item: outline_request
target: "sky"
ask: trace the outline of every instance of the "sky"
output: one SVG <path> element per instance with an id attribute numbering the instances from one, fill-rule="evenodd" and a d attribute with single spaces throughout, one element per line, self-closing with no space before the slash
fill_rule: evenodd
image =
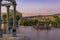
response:
<path id="1" fill-rule="evenodd" d="M 17 10 L 20 12 L 22 12 L 23 16 L 29 16 L 42 15 L 49 15 L 56 14 L 60 13 L 60 0 L 16 0 L 17 4 Z M 6 8 L 4 8 L 5 10 L 6 12 Z M 12 7 L 11 8 L 12 10 Z M 3 8 L 2 9 L 3 11 Z"/>

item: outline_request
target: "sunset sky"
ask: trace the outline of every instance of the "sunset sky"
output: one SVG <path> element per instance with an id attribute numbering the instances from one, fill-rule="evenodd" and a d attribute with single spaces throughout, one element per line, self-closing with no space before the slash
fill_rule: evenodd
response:
<path id="1" fill-rule="evenodd" d="M 22 12 L 23 16 L 30 16 L 33 15 L 31 16 L 38 15 L 48 15 L 60 13 L 60 0 L 16 0 L 17 4 L 17 10 L 20 12 Z M 6 9 L 5 7 L 4 9 Z M 3 8 L 2 9 L 3 11 Z"/>

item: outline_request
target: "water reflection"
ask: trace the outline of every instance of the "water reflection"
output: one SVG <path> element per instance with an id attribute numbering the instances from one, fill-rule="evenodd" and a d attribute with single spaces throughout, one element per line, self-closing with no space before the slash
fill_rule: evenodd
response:
<path id="1" fill-rule="evenodd" d="M 18 33 L 20 33 L 25 36 L 25 40 L 60 40 L 60 29 L 56 29 L 48 30 L 38 30 L 31 27 L 22 27 L 18 28 Z"/>

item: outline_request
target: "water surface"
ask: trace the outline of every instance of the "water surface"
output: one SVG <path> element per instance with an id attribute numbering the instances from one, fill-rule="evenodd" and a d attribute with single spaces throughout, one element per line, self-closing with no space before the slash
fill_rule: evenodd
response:
<path id="1" fill-rule="evenodd" d="M 31 27 L 25 26 L 27 27 L 19 27 L 18 29 L 18 33 L 23 34 L 21 35 L 25 36 L 25 40 L 60 40 L 60 29 L 58 28 L 53 28 L 50 30 L 39 30 L 38 28 L 38 30 Z"/>

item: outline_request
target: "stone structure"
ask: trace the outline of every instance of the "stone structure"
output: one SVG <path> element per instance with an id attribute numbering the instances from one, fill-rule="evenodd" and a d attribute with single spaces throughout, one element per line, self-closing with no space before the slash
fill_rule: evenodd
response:
<path id="1" fill-rule="evenodd" d="M 3 33 L 2 35 L 1 23 L 2 22 L 1 19 L 1 6 L 6 6 L 7 8 L 7 15 L 8 19 L 7 24 L 7 32 L 10 33 L 9 26 L 10 28 L 10 21 L 9 14 L 9 10 L 10 6 L 13 6 L 14 11 L 14 15 L 13 20 L 14 18 L 13 22 L 13 26 L 12 30 L 13 28 L 12 33 L 15 38 L 16 34 L 16 5 L 17 5 L 15 0 L 0 0 L 0 38 L 2 38 Z M 2 1 L 7 1 L 12 3 L 10 3 L 2 4 Z"/>
<path id="2" fill-rule="evenodd" d="M 15 0 L 5 0 L 3 1 L 7 1 L 11 3 L 2 4 L 2 1 L 4 0 L 0 0 L 0 40 L 24 40 L 24 37 L 20 34 L 16 34 L 16 5 L 17 5 Z M 1 6 L 6 6 L 7 10 L 7 19 L 8 17 L 7 21 L 8 19 L 7 24 L 7 34 L 3 34 L 1 26 L 1 21 L 2 23 L 1 18 Z M 13 16 L 13 25 L 12 30 L 12 34 L 10 34 L 10 28 L 9 30 L 10 26 L 10 22 L 9 11 L 10 6 L 13 6 L 14 11 Z"/>

